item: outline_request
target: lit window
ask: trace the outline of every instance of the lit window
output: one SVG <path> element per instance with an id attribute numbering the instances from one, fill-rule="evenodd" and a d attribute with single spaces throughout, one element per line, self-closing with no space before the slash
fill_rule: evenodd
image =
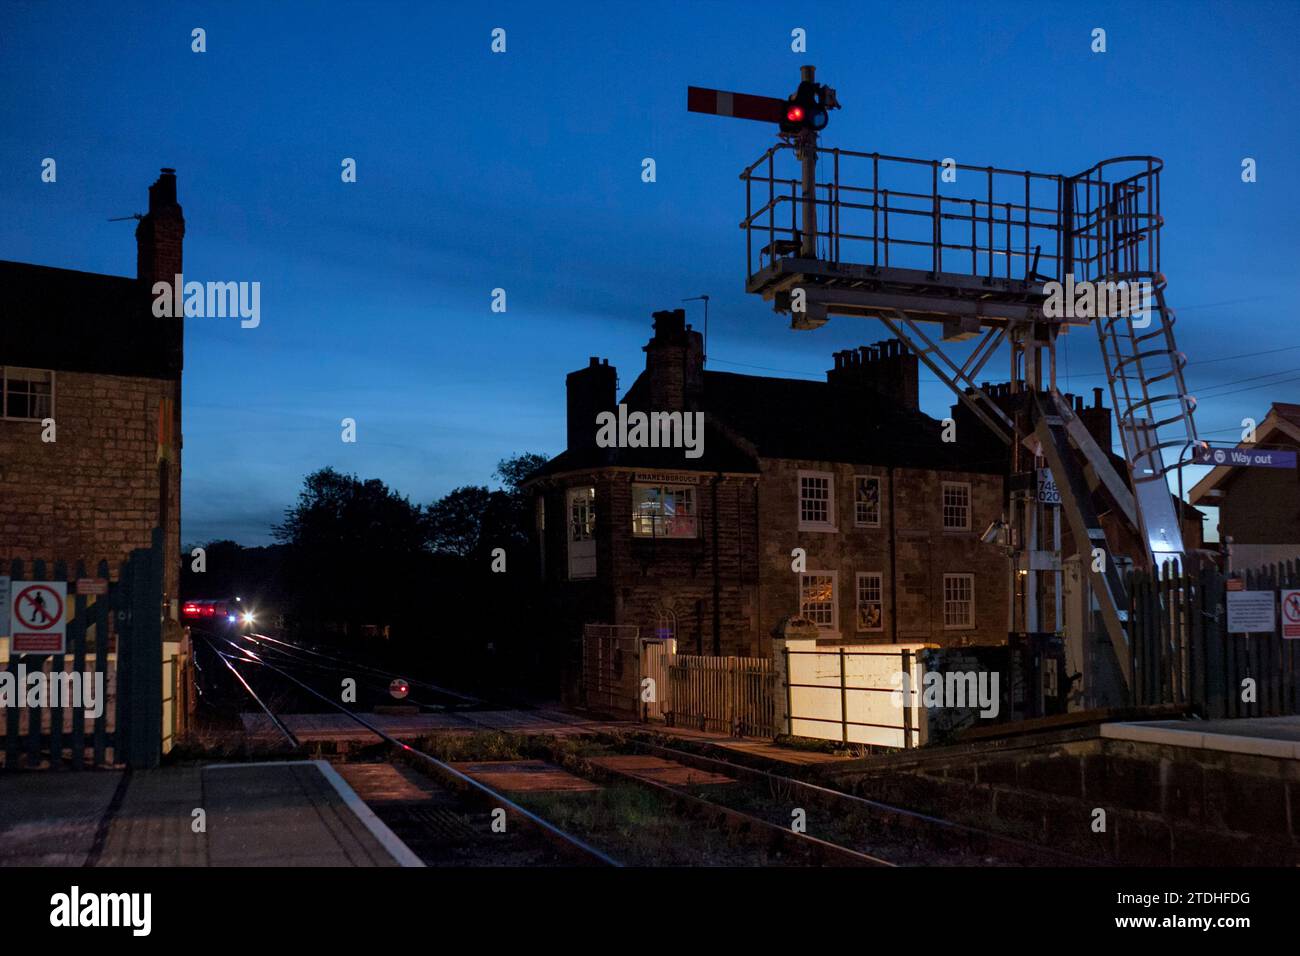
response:
<path id="1" fill-rule="evenodd" d="M 970 530 L 971 526 L 971 486 L 967 483 L 944 482 L 942 486 L 942 517 L 944 530 Z"/>
<path id="2" fill-rule="evenodd" d="M 881 483 L 879 477 L 863 476 L 855 476 L 855 525 L 861 527 L 879 527 L 881 520 L 880 502 L 881 492 Z"/>
<path id="3" fill-rule="evenodd" d="M 837 627 L 836 572 L 813 572 L 802 574 L 800 580 L 800 615 L 816 624 L 820 628 L 834 631 Z"/>
<path id="4" fill-rule="evenodd" d="M 695 488 L 688 486 L 633 484 L 632 489 L 632 523 L 634 536 L 664 538 L 695 538 L 697 534 L 697 518 L 695 508 Z"/>
<path id="5" fill-rule="evenodd" d="M 943 580 L 943 592 L 944 596 L 943 615 L 945 629 L 971 629 L 975 627 L 974 612 L 973 574 L 945 574 Z"/>
<path id="6" fill-rule="evenodd" d="M 53 385 L 54 375 L 52 371 L 10 367 L 1 367 L 0 373 L 3 377 L 2 387 L 3 413 L 2 417 L 11 419 L 40 420 L 51 417 L 53 409 Z"/>
<path id="7" fill-rule="evenodd" d="M 834 523 L 835 516 L 833 475 L 829 473 L 799 471 L 798 475 L 799 485 L 799 530 L 835 530 Z"/>
<path id="8" fill-rule="evenodd" d="M 882 576 L 880 572 L 862 572 L 857 574 L 857 630 L 862 631 L 881 631 L 883 627 Z"/>

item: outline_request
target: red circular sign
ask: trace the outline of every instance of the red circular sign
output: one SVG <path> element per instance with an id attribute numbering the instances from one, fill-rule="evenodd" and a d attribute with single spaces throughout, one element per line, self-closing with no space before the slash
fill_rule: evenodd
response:
<path id="1" fill-rule="evenodd" d="M 1284 617 L 1289 621 L 1296 622 L 1300 622 L 1300 595 L 1292 593 L 1283 604 Z"/>
<path id="2" fill-rule="evenodd" d="M 42 583 L 30 586 L 19 592 L 15 601 L 14 608 L 20 624 L 38 631 L 50 629 L 61 620 L 63 612 L 63 602 L 56 591 Z"/>

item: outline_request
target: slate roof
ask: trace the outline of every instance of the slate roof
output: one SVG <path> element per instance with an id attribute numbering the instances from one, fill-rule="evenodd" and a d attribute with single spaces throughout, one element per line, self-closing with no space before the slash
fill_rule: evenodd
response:
<path id="1" fill-rule="evenodd" d="M 757 473 L 759 458 L 836 462 L 996 474 L 1005 470 L 1004 455 L 981 459 L 959 444 L 941 441 L 941 422 L 868 389 L 810 381 L 704 371 L 701 407 L 705 415 L 704 456 L 687 460 L 680 449 L 610 449 L 566 450 L 537 471 L 533 477 L 586 469 L 615 466 L 693 471 Z M 646 409 L 647 378 L 642 372 L 622 400 L 631 410 Z"/>
<path id="2" fill-rule="evenodd" d="M 180 374 L 183 321 L 153 318 L 150 294 L 136 279 L 0 260 L 0 361 L 7 365 L 157 378 L 174 378 Z"/>

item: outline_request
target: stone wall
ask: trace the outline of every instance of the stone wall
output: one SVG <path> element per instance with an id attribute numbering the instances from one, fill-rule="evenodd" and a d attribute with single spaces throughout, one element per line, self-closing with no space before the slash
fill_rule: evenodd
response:
<path id="1" fill-rule="evenodd" d="M 159 476 L 157 460 L 157 419 L 160 399 L 174 399 L 176 435 L 180 435 L 180 385 L 174 380 L 56 371 L 54 389 L 55 442 L 43 442 L 41 422 L 0 419 L 0 568 L 7 570 L 11 559 L 68 560 L 70 575 L 79 559 L 86 560 L 90 574 L 100 559 L 108 559 L 115 579 L 120 562 L 134 549 L 148 547 L 159 516 Z M 180 448 L 175 449 L 167 491 L 168 496 L 164 585 L 169 597 L 176 596 L 179 582 L 180 494 Z"/>

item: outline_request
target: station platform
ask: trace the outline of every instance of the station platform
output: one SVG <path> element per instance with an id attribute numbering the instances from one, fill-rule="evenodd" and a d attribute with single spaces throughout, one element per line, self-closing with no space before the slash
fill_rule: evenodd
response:
<path id="1" fill-rule="evenodd" d="M 1201 720 L 1181 719 L 1153 721 L 1106 723 L 1101 728 L 1101 736 L 1105 738 L 1248 755 L 1300 760 L 1300 716 Z"/>
<path id="2" fill-rule="evenodd" d="M 151 771 L 12 772 L 0 776 L 0 866 L 262 866 L 373 867 L 422 866 L 418 858 L 387 828 L 328 764 L 319 760 L 170 767 Z"/>

